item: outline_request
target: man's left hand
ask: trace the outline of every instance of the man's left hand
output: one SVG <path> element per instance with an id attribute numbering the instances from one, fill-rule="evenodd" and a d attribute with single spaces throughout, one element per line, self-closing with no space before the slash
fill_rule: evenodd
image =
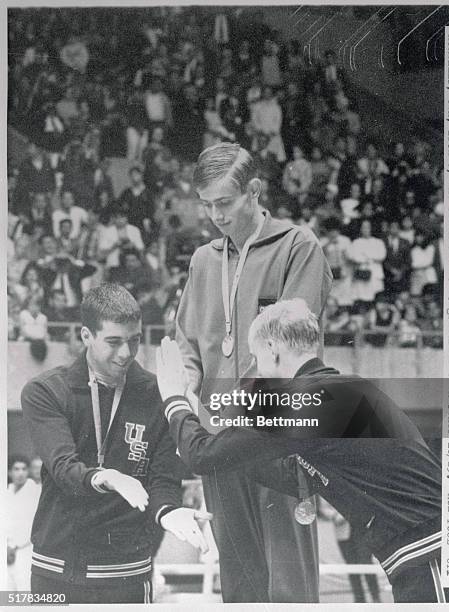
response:
<path id="1" fill-rule="evenodd" d="M 210 521 L 213 517 L 211 513 L 204 511 L 197 510 L 190 508 L 182 507 L 173 510 L 164 515 L 160 521 L 162 528 L 170 532 L 180 540 L 189 542 L 194 547 L 200 549 L 204 555 L 209 549 L 197 521 L 202 520 Z"/>
<path id="2" fill-rule="evenodd" d="M 181 353 L 176 341 L 172 340 L 167 336 L 162 340 L 160 348 L 156 350 L 157 380 L 160 394 L 163 401 L 172 396 L 177 395 L 186 395 L 186 391 L 189 383 L 189 378 L 186 370 L 184 366 Z"/>

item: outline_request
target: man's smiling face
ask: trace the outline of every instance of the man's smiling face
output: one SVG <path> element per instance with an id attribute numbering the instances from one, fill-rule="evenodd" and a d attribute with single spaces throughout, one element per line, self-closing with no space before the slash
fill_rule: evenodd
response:
<path id="1" fill-rule="evenodd" d="M 142 334 L 142 322 L 116 323 L 109 321 L 103 321 L 101 328 L 95 334 L 90 331 L 84 340 L 84 343 L 87 348 L 87 357 L 89 364 L 94 370 L 99 375 L 109 379 L 115 379 L 122 378 L 126 373 L 137 354 Z"/>

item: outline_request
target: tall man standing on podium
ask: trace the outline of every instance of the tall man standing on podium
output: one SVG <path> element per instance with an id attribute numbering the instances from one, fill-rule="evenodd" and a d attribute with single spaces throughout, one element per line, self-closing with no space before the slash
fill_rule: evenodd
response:
<path id="1" fill-rule="evenodd" d="M 331 285 L 331 272 L 316 238 L 308 228 L 274 219 L 258 205 L 261 184 L 251 154 L 237 144 L 221 143 L 202 151 L 194 175 L 194 185 L 208 216 L 223 234 L 223 239 L 214 240 L 197 250 L 192 257 L 188 279 L 178 311 L 176 338 L 191 378 L 192 389 L 207 408 L 211 393 L 224 393 L 238 387 L 240 379 L 254 377 L 255 371 L 247 343 L 248 330 L 252 321 L 264 307 L 280 300 L 302 297 L 317 316 L 321 316 Z M 263 487 L 248 478 L 243 469 L 229 473 L 215 473 L 202 477 L 207 508 L 215 516 L 212 526 L 220 557 L 221 584 L 224 602 L 318 602 L 318 555 L 315 525 L 299 525 L 294 518 L 295 500 Z M 203 425 L 210 428 L 209 413 L 205 409 L 199 416 Z M 231 407 L 223 416 L 237 416 Z"/>

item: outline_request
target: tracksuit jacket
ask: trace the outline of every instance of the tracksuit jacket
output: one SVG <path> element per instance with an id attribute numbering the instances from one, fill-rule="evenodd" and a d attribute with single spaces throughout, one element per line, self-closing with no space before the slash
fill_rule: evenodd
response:
<path id="1" fill-rule="evenodd" d="M 177 312 L 176 339 L 179 345 L 195 391 L 200 397 L 199 417 L 202 425 L 210 430 L 208 404 L 211 393 L 230 391 L 238 387 L 241 378 L 254 376 L 255 370 L 247 341 L 249 326 L 263 308 L 280 300 L 302 297 L 319 318 L 322 314 L 332 281 L 331 271 L 317 238 L 308 227 L 273 218 L 265 211 L 265 219 L 259 238 L 250 246 L 237 289 L 232 318 L 233 353 L 228 357 L 224 357 L 221 346 L 225 333 L 225 317 L 221 290 L 223 238 L 216 239 L 196 250 L 191 260 L 188 279 Z M 216 473 L 204 474 L 203 483 L 206 505 L 213 514 L 212 529 L 220 554 L 221 585 L 224 603 L 247 602 L 317 602 L 319 594 L 316 525 L 299 526 L 293 518 L 293 499 L 261 486 L 247 478 L 243 468 L 230 474 Z M 229 240 L 229 284 L 231 288 L 239 258 L 239 253 Z"/>
<path id="2" fill-rule="evenodd" d="M 388 396 L 369 381 L 355 377 L 345 377 L 316 358 L 309 361 L 298 371 L 294 379 L 274 388 L 283 393 L 306 392 L 321 392 L 322 402 L 320 406 L 303 407 L 297 411 L 281 407 L 263 410 L 266 417 L 280 416 L 298 418 L 318 418 L 319 426 L 314 430 L 309 427 L 231 427 L 213 436 L 204 429 L 184 398 L 175 396 L 165 402 L 171 432 L 183 460 L 196 473 L 235 469 L 245 463 L 259 482 L 294 496 L 298 496 L 298 482 L 294 474 L 299 465 L 306 475 L 313 491 L 324 497 L 354 526 L 361 530 L 366 544 L 380 562 L 391 582 L 407 567 L 423 564 L 440 554 L 441 540 L 441 464 L 425 443 L 416 427 Z M 277 468 L 273 458 L 285 457 L 282 467 Z"/>
<path id="3" fill-rule="evenodd" d="M 104 466 L 138 478 L 149 494 L 149 504 L 144 512 L 131 507 L 119 494 L 112 491 L 104 493 L 92 486 L 91 481 L 97 470 L 97 450 L 87 363 L 85 353 L 69 367 L 58 367 L 42 374 L 27 383 L 22 392 L 22 408 L 35 450 L 43 458 L 42 491 L 32 530 L 33 555 L 32 573 L 80 585 L 94 586 L 97 579 L 104 585 L 117 585 L 117 581 L 141 582 L 148 578 L 151 568 L 152 535 L 160 510 L 165 506 L 181 506 L 181 466 L 164 417 L 155 376 L 144 370 L 136 361 L 129 368 L 119 406 L 109 434 Z"/>

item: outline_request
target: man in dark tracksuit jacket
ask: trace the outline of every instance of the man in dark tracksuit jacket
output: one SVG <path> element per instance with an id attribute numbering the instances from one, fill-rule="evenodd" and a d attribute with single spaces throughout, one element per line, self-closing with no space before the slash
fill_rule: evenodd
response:
<path id="1" fill-rule="evenodd" d="M 164 384 L 162 367 L 158 365 L 158 380 L 173 438 L 183 461 L 196 473 L 213 473 L 241 468 L 244 461 L 257 481 L 298 498 L 297 467 L 307 476 L 313 491 L 323 496 L 354 526 L 363 533 L 365 543 L 380 562 L 392 586 L 395 602 L 444 602 L 449 592 L 441 587 L 439 558 L 441 553 L 441 464 L 425 443 L 415 426 L 390 398 L 372 383 L 363 379 L 342 377 L 335 369 L 326 367 L 310 350 L 306 354 L 306 361 L 299 358 L 300 367 L 295 370 L 293 353 L 275 340 L 273 358 L 283 360 L 286 354 L 294 377 L 267 388 L 270 393 L 275 389 L 292 397 L 294 393 L 319 393 L 322 400 L 319 406 L 303 407 L 298 410 L 279 406 L 258 411 L 267 418 L 280 417 L 287 418 L 318 419 L 318 428 L 291 426 L 231 427 L 214 435 L 201 426 L 188 401 L 180 395 L 167 397 L 168 390 L 177 391 L 177 385 Z M 290 300 L 267 308 L 255 321 L 262 320 L 256 329 L 260 329 L 268 317 L 281 319 L 286 312 L 291 324 L 295 305 L 299 300 Z M 267 357 L 261 342 L 252 340 L 252 352 L 266 371 Z M 272 460 L 278 457 L 286 457 L 275 478 Z M 256 415 L 248 410 L 247 415 L 257 423 Z M 284 304 L 293 304 L 293 308 L 281 310 Z M 313 338 L 310 328 L 303 338 Z M 284 330 L 276 339 L 287 337 Z M 316 327 L 315 344 L 318 340 L 318 327 Z"/>
<path id="2" fill-rule="evenodd" d="M 61 366 L 46 372 L 27 383 L 22 392 L 22 408 L 35 450 L 43 458 L 42 491 L 32 530 L 32 591 L 38 593 L 65 593 L 69 603 L 132 603 L 149 602 L 151 598 L 151 558 L 157 524 L 172 531 L 176 522 L 182 533 L 184 520 L 196 529 L 195 517 L 190 509 L 181 508 L 181 465 L 160 408 L 161 400 L 154 375 L 145 371 L 134 359 L 139 346 L 141 328 L 140 311 L 134 299 L 122 286 L 106 284 L 89 291 L 82 305 L 82 337 L 87 349 L 70 367 Z M 98 446 L 93 388 L 98 385 L 101 437 L 105 444 L 100 453 Z M 121 392 L 117 405 L 115 381 L 120 383 Z M 98 316 L 96 322 L 92 317 L 93 308 Z M 116 376 L 123 370 L 127 378 Z"/>

